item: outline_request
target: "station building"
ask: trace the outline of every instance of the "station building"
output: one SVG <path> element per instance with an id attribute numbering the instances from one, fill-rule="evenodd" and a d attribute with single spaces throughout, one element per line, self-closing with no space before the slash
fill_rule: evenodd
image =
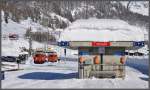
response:
<path id="1" fill-rule="evenodd" d="M 125 67 L 126 57 L 125 50 L 130 49 L 136 49 L 140 48 L 144 46 L 144 37 L 140 29 L 135 28 L 134 26 L 130 26 L 130 25 L 120 20 L 121 21 L 106 19 L 98 19 L 90 20 L 92 19 L 88 19 L 86 20 L 80 20 L 74 23 L 61 34 L 61 37 L 58 44 L 59 46 L 63 46 L 67 48 L 78 49 L 78 57 L 79 67 L 78 65 L 79 78 L 90 78 L 94 76 L 94 77 L 101 78 L 106 77 L 115 78 L 124 78 L 125 76 Z M 138 36 L 137 36 L 136 33 L 142 34 Z M 136 32 L 132 29 L 137 29 L 137 31 Z M 103 23 L 107 23 L 106 25 L 102 25 L 100 24 L 105 24 Z M 76 24 L 78 23 L 81 25 L 73 25 Z M 115 23 L 118 22 L 119 24 Z M 98 22 L 98 25 L 94 25 L 97 24 Z M 120 25 L 120 27 L 117 26 Z M 100 27 L 102 26 L 103 28 Z"/>

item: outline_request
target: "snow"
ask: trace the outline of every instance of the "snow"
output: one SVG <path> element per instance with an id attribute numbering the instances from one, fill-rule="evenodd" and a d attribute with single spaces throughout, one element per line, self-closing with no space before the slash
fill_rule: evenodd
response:
<path id="1" fill-rule="evenodd" d="M 2 71 L 10 70 L 17 69 L 18 69 L 18 67 L 17 63 L 11 62 L 2 62 L 2 67 L 1 65 Z"/>
<path id="2" fill-rule="evenodd" d="M 53 29 L 46 27 L 45 27 L 41 25 L 38 23 L 33 22 L 31 19 L 32 18 L 28 18 L 27 20 L 20 21 L 22 22 L 20 24 L 27 28 L 31 27 L 33 33 L 34 32 L 38 32 L 36 31 L 43 32 L 48 32 L 49 29 L 51 31 Z"/>
<path id="3" fill-rule="evenodd" d="M 145 46 L 139 49 L 138 48 L 138 52 L 140 52 L 148 55 L 149 51 L 148 50 L 148 45 L 145 45 Z"/>
<path id="4" fill-rule="evenodd" d="M 29 43 L 28 39 L 25 39 L 24 36 L 25 33 L 28 27 L 29 29 L 30 25 L 32 29 L 32 32 L 41 31 L 39 32 L 44 32 L 52 29 L 44 27 L 37 23 L 32 22 L 30 18 L 29 18 L 26 20 L 24 20 L 19 23 L 17 23 L 9 19 L 8 18 L 8 23 L 5 23 L 2 17 L 2 36 L 6 35 L 7 37 L 9 34 L 10 33 L 15 33 L 19 35 L 19 39 L 17 40 L 9 40 L 8 36 L 6 39 L 3 39 L 2 37 L 2 56 L 19 56 L 17 55 L 21 54 L 21 48 L 19 47 L 24 47 L 28 49 L 29 49 Z M 64 48 L 56 46 L 50 45 L 48 46 L 52 48 L 58 53 L 58 55 L 62 54 L 62 56 L 64 55 L 63 52 Z M 32 44 L 33 49 L 40 48 L 44 48 L 44 44 L 34 41 L 33 40 Z M 76 50 L 67 49 L 67 51 L 70 52 L 66 54 L 68 55 L 72 55 L 78 51 Z M 57 29 L 57 31 L 62 31 L 62 29 Z M 3 17 L 3 11 L 1 11 Z"/>
<path id="5" fill-rule="evenodd" d="M 61 37 L 60 37 L 59 41 L 144 41 L 144 33 L 140 28 L 133 26 L 130 25 L 126 22 L 121 20 L 109 19 L 102 19 L 90 18 L 90 19 L 83 20 L 85 19 L 78 20 L 72 23 L 71 26 L 70 26 L 61 33 Z"/>
<path id="6" fill-rule="evenodd" d="M 20 54 L 28 54 L 28 52 L 24 51 L 22 52 L 18 53 Z"/>
<path id="7" fill-rule="evenodd" d="M 52 30 L 52 29 L 44 27 L 41 25 L 37 23 L 32 22 L 29 17 L 27 20 L 24 20 L 19 23 L 17 23 L 9 19 L 8 18 L 8 23 L 5 23 L 3 20 L 2 25 L 2 34 L 4 34 L 9 35 L 7 34 L 11 33 L 20 34 L 18 35 L 23 36 L 23 34 L 25 34 L 27 29 L 30 27 L 31 27 L 32 31 L 33 32 L 37 32 L 38 31 L 43 32 L 47 32 L 48 30 Z"/>
<path id="8" fill-rule="evenodd" d="M 135 5 L 131 6 L 130 10 L 136 13 L 143 14 L 141 15 L 149 16 L 149 6 L 145 7 L 143 7 L 145 6 L 140 3 L 142 2 L 137 2 L 138 7 L 134 6 Z M 147 5 L 149 5 L 148 3 Z"/>
<path id="9" fill-rule="evenodd" d="M 29 48 L 29 44 L 28 40 L 26 40 L 21 38 L 18 40 L 13 40 L 15 41 L 11 40 L 7 39 L 8 40 L 2 40 L 2 56 L 18 56 L 21 52 L 21 48 L 19 47 L 24 47 L 28 49 Z M 34 44 L 33 49 L 35 49 L 40 47 L 44 47 L 44 45 L 40 43 L 33 41 L 33 46 Z"/>
<path id="10" fill-rule="evenodd" d="M 147 1 L 132 1 L 130 5 L 130 9 L 129 7 L 130 11 L 131 11 L 135 13 L 137 13 L 147 16 L 149 16 L 149 2 Z M 127 7 L 128 1 L 122 1 L 122 3 L 121 1 L 122 5 L 125 5 L 123 6 Z M 146 5 L 147 5 L 147 6 L 146 7 Z"/>
<path id="11" fill-rule="evenodd" d="M 63 21 L 68 25 L 72 23 L 68 20 L 66 20 L 68 19 L 61 16 L 54 13 L 51 13 L 51 15 L 54 19 L 56 17 L 60 20 L 58 21 Z"/>
<path id="12" fill-rule="evenodd" d="M 126 76 L 124 80 L 120 78 L 110 79 L 112 78 L 106 78 L 102 79 L 94 78 L 95 77 L 88 79 L 79 79 L 77 78 L 78 72 L 78 62 L 72 61 L 61 61 L 52 65 L 45 64 L 40 66 L 41 65 L 34 65 L 31 63 L 26 64 L 21 66 L 22 69 L 24 70 L 16 71 L 5 72 L 5 80 L 2 80 L 2 88 L 5 89 L 12 89 L 19 88 L 34 89 L 36 88 L 41 89 L 45 89 L 49 88 L 53 89 L 55 88 L 66 89 L 71 88 L 86 89 L 90 89 L 94 88 L 97 89 L 112 88 L 116 89 L 121 88 L 144 88 L 144 89 L 148 88 L 148 78 L 149 78 L 148 74 L 142 73 L 141 71 L 131 66 L 138 65 L 140 65 L 137 63 L 144 61 L 143 65 L 142 64 L 143 69 L 144 67 L 148 69 L 147 67 L 148 63 L 144 62 L 149 60 L 147 59 L 149 58 L 143 59 L 133 60 L 133 58 L 128 58 L 127 62 L 126 71 Z M 147 70 L 143 72 L 147 72 L 146 73 L 149 71 Z M 134 61 L 134 64 L 130 64 L 133 63 Z"/>
<path id="13" fill-rule="evenodd" d="M 148 55 L 149 51 L 148 52 L 148 48 L 149 50 L 148 45 L 143 46 L 145 47 L 140 48 L 137 50 L 136 51 L 143 53 L 146 55 Z"/>
<path id="14" fill-rule="evenodd" d="M 49 30 L 53 30 L 50 28 L 44 27 L 38 23 L 33 22 L 31 19 L 32 18 L 27 17 L 29 18 L 25 20 L 22 20 L 18 23 L 13 21 L 10 19 L 8 19 L 8 23 L 5 23 L 4 20 L 4 13 L 5 12 L 1 11 L 2 15 L 1 19 L 2 17 L 2 35 L 5 35 L 3 34 L 8 35 L 11 33 L 14 33 L 19 35 L 19 36 L 23 37 L 26 32 L 26 31 L 30 26 L 32 30 L 32 32 L 37 32 L 38 31 L 43 32 L 47 32 Z"/>
<path id="15" fill-rule="evenodd" d="M 24 25 L 22 25 L 12 21 L 12 20 L 9 19 L 8 21 L 9 23 L 8 24 L 4 22 L 2 22 L 2 34 L 10 35 L 8 34 L 10 33 L 15 33 L 21 35 L 26 32 L 26 27 L 25 29 Z"/>
<path id="16" fill-rule="evenodd" d="M 77 78 L 78 72 L 78 64 L 77 60 L 78 56 L 76 54 L 79 52 L 76 50 L 72 50 L 67 48 L 67 54 L 65 57 L 64 52 L 64 47 L 61 47 L 52 45 L 48 45 L 48 47 L 50 47 L 55 51 L 56 51 L 61 58 L 60 62 L 54 63 L 47 62 L 43 64 L 34 64 L 33 62 L 33 58 L 29 57 L 25 64 L 20 64 L 20 69 L 22 70 L 14 71 L 6 71 L 5 74 L 5 80 L 2 80 L 2 88 L 45 88 L 43 89 L 50 88 L 104 88 L 148 88 L 148 78 L 149 78 L 147 73 L 148 71 L 148 58 L 143 58 L 141 57 L 137 59 L 138 58 L 129 57 L 127 61 L 126 74 L 126 76 L 124 80 L 118 78 L 114 79 L 107 79 L 109 78 L 101 79 L 96 78 L 88 79 L 79 79 Z M 102 22 L 96 19 L 87 19 L 91 22 L 87 22 L 86 20 L 79 20 L 66 29 L 63 33 L 61 39 L 74 40 L 78 40 L 82 39 L 106 41 L 109 40 L 143 40 L 143 36 L 141 31 L 139 29 L 129 25 L 126 22 L 118 20 L 110 20 L 109 22 L 106 20 L 102 20 Z M 21 21 L 20 23 L 16 23 L 12 21 L 9 19 L 9 23 L 7 24 L 3 22 L 2 23 L 2 34 L 16 33 L 20 35 L 24 35 L 26 31 L 26 29 L 30 26 L 32 26 L 33 30 L 34 31 L 38 30 L 39 27 L 44 30 L 48 30 L 38 24 L 32 23 L 29 19 L 27 20 Z M 20 51 L 20 47 L 24 47 L 29 48 L 29 44 L 27 40 L 23 38 L 19 38 L 19 40 L 16 40 L 2 39 L 2 56 L 17 56 L 21 53 Z M 3 62 L 3 64 L 8 64 L 4 66 L 3 65 L 2 70 L 12 69 L 16 69 L 17 68 L 17 64 L 15 63 Z M 33 41 L 33 49 L 39 48 L 43 48 L 44 44 Z M 110 35 L 109 37 L 101 34 L 105 34 Z M 96 34 L 100 32 L 99 36 Z M 106 29 L 106 26 L 110 26 L 108 27 Z M 90 37 L 88 36 L 92 37 L 94 38 L 88 38 Z M 93 24 L 93 23 L 97 23 L 98 24 Z M 126 38 L 121 38 L 121 37 L 125 37 Z M 82 34 L 81 32 L 80 30 L 82 30 Z M 92 34 L 93 36 L 90 35 Z M 11 66 L 13 65 L 14 67 Z"/>
<path id="17" fill-rule="evenodd" d="M 132 53 L 139 52 L 145 54 L 143 55 L 148 55 L 149 53 L 148 49 L 149 50 L 147 43 L 146 45 L 143 45 L 145 46 L 138 49 L 133 50 L 135 49 L 132 50 L 125 50 L 128 52 Z"/>
<path id="18" fill-rule="evenodd" d="M 26 40 L 22 38 L 18 39 L 20 40 L 13 40 L 15 41 L 7 39 L 6 40 L 2 40 L 2 56 L 19 56 L 19 54 L 23 53 L 21 52 L 21 48 L 19 47 L 24 47 L 28 49 L 29 49 L 29 44 L 28 40 Z M 58 56 L 62 56 L 63 58 L 64 54 L 64 48 L 62 47 L 57 46 L 53 45 L 49 45 L 47 46 L 53 48 L 51 49 L 57 52 Z M 44 44 L 34 41 L 32 43 L 32 48 L 34 49 L 39 48 L 43 48 L 46 46 Z M 67 52 L 66 54 L 67 56 L 65 57 L 72 56 L 73 58 L 74 54 L 76 54 L 79 52 L 77 50 L 67 49 L 66 48 Z M 25 53 L 27 54 L 27 52 L 22 52 Z"/>

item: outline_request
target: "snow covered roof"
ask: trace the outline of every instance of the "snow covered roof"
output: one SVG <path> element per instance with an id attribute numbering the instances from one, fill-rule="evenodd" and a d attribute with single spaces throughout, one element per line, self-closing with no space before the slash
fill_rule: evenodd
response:
<path id="1" fill-rule="evenodd" d="M 21 55 L 22 54 L 29 54 L 29 53 L 25 51 L 23 52 L 18 53 Z"/>
<path id="2" fill-rule="evenodd" d="M 84 19 L 78 20 L 74 22 L 67 28 L 62 32 L 60 37 L 59 40 L 60 41 L 144 41 L 144 35 L 143 31 L 139 28 L 134 26 L 129 25 L 128 23 L 122 20 L 116 19 L 101 19 L 91 18 L 89 19 Z"/>

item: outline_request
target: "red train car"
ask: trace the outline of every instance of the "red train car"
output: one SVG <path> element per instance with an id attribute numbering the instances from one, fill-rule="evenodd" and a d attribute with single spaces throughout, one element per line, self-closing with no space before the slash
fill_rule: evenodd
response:
<path id="1" fill-rule="evenodd" d="M 46 52 L 47 54 L 47 58 L 48 62 L 57 62 L 58 60 L 58 56 L 56 52 L 52 51 L 48 52 Z"/>
<path id="2" fill-rule="evenodd" d="M 43 63 L 48 61 L 49 62 L 57 62 L 58 60 L 58 56 L 56 52 L 52 51 L 46 51 L 48 52 L 40 51 L 36 51 L 33 57 L 35 65 L 36 64 L 43 64 Z"/>
<path id="3" fill-rule="evenodd" d="M 47 61 L 46 60 L 47 57 L 45 53 L 42 52 L 38 53 L 40 52 L 36 53 L 33 57 L 35 65 L 36 64 L 42 64 Z"/>

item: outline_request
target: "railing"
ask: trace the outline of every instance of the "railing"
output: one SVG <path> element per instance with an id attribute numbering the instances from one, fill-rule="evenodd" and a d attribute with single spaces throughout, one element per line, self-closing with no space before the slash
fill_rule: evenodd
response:
<path id="1" fill-rule="evenodd" d="M 99 78 L 102 77 L 119 77 L 124 78 L 125 76 L 125 65 L 123 64 L 92 64 L 90 65 L 80 65 L 79 68 L 80 66 L 79 71 L 79 78 L 89 78 L 94 76 Z"/>

